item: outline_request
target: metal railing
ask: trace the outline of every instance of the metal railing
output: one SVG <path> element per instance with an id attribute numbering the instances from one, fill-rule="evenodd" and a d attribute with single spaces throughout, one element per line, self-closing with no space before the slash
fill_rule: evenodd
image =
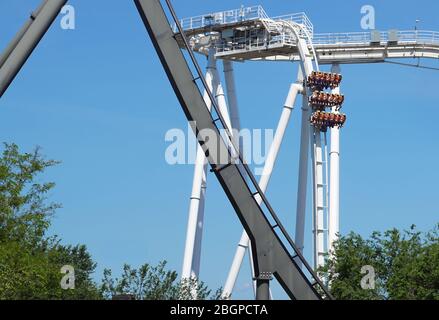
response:
<path id="1" fill-rule="evenodd" d="M 265 11 L 262 6 L 258 5 L 259 6 L 243 7 L 236 9 L 206 14 L 193 17 L 186 18 L 179 20 L 180 24 L 185 31 L 200 29 L 216 25 L 225 25 L 254 20 L 269 21 L 277 22 L 282 20 L 287 21 L 291 21 L 303 25 L 308 33 L 312 37 L 314 29 L 313 25 L 304 12 L 297 13 L 270 18 Z M 174 23 L 173 28 L 174 32 L 177 32 L 177 27 Z"/>
<path id="2" fill-rule="evenodd" d="M 299 12 L 301 13 L 296 13 L 292 14 L 279 16 L 271 18 L 275 21 L 291 21 L 303 26 L 304 28 L 308 33 L 311 38 L 313 38 L 314 31 L 314 27 L 308 17 L 304 12 Z"/>
<path id="3" fill-rule="evenodd" d="M 227 42 L 218 42 L 216 45 L 217 53 L 230 53 L 248 51 L 255 51 L 285 46 L 297 46 L 297 41 L 295 37 L 287 33 L 274 36 L 268 39 L 264 38 L 236 37 Z M 373 39 L 371 32 L 354 32 L 350 33 L 328 33 L 314 34 L 312 41 L 312 45 L 316 47 L 344 45 L 370 45 Z M 396 32 L 396 38 L 390 38 L 388 32 L 380 32 L 379 42 L 384 44 L 396 39 L 399 44 L 439 45 L 439 32 L 419 30 L 417 31 L 400 31 Z M 311 42 L 307 39 L 309 46 Z"/>
<path id="4" fill-rule="evenodd" d="M 291 35 L 287 34 L 282 34 L 273 37 L 269 40 L 261 38 L 252 39 L 247 37 L 241 37 L 233 38 L 232 41 L 228 42 L 217 43 L 215 46 L 217 53 L 221 53 L 239 51 L 248 51 L 268 49 L 275 47 L 284 46 L 294 46 L 298 44 L 296 38 Z"/>
<path id="5" fill-rule="evenodd" d="M 186 18 L 179 20 L 180 24 L 185 31 L 204 28 L 214 25 L 220 25 L 231 24 L 240 22 L 253 20 L 260 19 L 267 16 L 262 6 L 253 6 L 251 7 L 244 7 L 237 9 L 219 12 L 211 13 L 193 17 Z M 177 30 L 177 26 L 174 24 L 173 28 L 175 33 Z"/>
<path id="6" fill-rule="evenodd" d="M 226 41 L 217 44 L 217 52 L 220 53 L 238 51 L 245 51 L 260 50 L 265 47 L 267 49 L 274 46 L 293 46 L 297 44 L 297 40 L 282 29 L 285 22 L 287 23 L 292 22 L 301 26 L 301 30 L 299 36 L 304 38 L 309 45 L 319 46 L 368 45 L 374 42 L 384 44 L 390 41 L 395 41 L 401 44 L 421 44 L 439 45 L 439 32 L 423 30 L 395 31 L 371 31 L 340 33 L 320 33 L 314 34 L 314 26 L 304 12 L 278 16 L 270 18 L 265 11 L 262 6 L 243 7 L 237 9 L 213 13 L 187 18 L 179 20 L 180 24 L 184 31 L 188 31 L 206 28 L 210 26 L 234 24 L 241 22 L 256 20 L 260 20 L 268 30 L 269 32 L 276 27 L 279 30 L 276 35 L 264 39 L 260 38 L 255 39 L 251 37 L 243 38 L 232 38 L 231 41 Z M 173 25 L 174 32 L 178 32 L 176 24 Z"/>
<path id="7" fill-rule="evenodd" d="M 313 38 L 313 43 L 316 45 L 326 45 L 356 43 L 370 43 L 371 39 L 371 32 L 354 32 L 352 33 L 329 33 L 315 34 Z"/>
<path id="8" fill-rule="evenodd" d="M 376 39 L 373 39 L 373 32 L 362 32 L 340 33 L 324 33 L 314 34 L 313 40 L 313 44 L 318 46 L 321 45 L 354 44 L 369 44 L 374 40 L 387 43 L 387 42 L 395 40 L 399 43 L 428 44 L 439 44 L 439 32 L 423 30 L 411 30 L 409 31 L 395 31 L 395 38 L 389 37 L 390 32 L 378 32 L 380 38 Z"/>

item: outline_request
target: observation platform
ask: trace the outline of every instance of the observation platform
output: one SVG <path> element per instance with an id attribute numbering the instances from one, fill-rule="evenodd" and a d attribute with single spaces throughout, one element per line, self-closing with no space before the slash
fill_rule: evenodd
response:
<path id="1" fill-rule="evenodd" d="M 270 61 L 300 61 L 296 38 L 285 26 L 292 23 L 300 27 L 302 31 L 300 35 L 306 40 L 310 48 L 310 52 L 314 51 L 320 64 L 350 64 L 383 62 L 388 59 L 413 58 L 426 58 L 439 59 L 439 32 L 422 30 L 399 31 L 401 30 L 355 32 L 347 33 L 314 33 L 314 26 L 304 12 L 270 18 L 261 6 L 254 6 L 182 19 L 180 22 L 193 50 L 202 54 L 207 55 L 210 45 L 214 44 L 217 58 L 224 59 L 242 61 L 248 60 L 253 61 L 265 60 Z M 176 26 L 173 31 L 177 32 Z"/>

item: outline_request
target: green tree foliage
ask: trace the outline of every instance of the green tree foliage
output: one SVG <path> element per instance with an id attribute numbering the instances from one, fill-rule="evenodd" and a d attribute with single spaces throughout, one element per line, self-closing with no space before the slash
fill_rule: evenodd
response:
<path id="1" fill-rule="evenodd" d="M 47 169 L 59 163 L 57 161 L 47 160 L 42 156 L 39 147 L 33 153 L 21 153 L 16 144 L 4 144 L 0 160 L 0 300 L 12 299 L 111 299 L 114 295 L 126 293 L 134 294 L 137 299 L 188 299 L 196 289 L 199 299 L 219 296 L 219 291 L 213 296 L 204 283 L 193 281 L 182 283 L 177 280 L 177 272 L 165 270 L 166 263 L 162 262 L 157 266 L 143 265 L 137 270 L 125 265 L 121 279 L 111 279 L 111 270 L 105 270 L 102 284 L 99 288 L 91 278 L 97 266 L 84 245 L 62 245 L 59 238 L 46 236 L 52 218 L 60 204 L 48 202 L 48 195 L 55 186 L 52 182 L 40 183 L 40 175 Z M 60 268 L 66 264 L 75 268 L 75 290 L 65 290 L 60 286 L 63 275 Z"/>
<path id="2" fill-rule="evenodd" d="M 57 237 L 50 237 L 46 235 L 52 217 L 60 205 L 55 203 L 48 203 L 47 194 L 55 187 L 54 183 L 37 183 L 40 174 L 59 162 L 44 159 L 38 148 L 33 153 L 20 153 L 19 148 L 14 144 L 4 144 L 0 161 L 0 299 L 96 299 L 100 297 L 99 292 L 90 277 L 95 269 L 96 265 L 92 260 L 85 246 L 63 246 Z M 60 283 L 63 275 L 60 271 L 63 265 L 72 265 L 75 269 L 75 290 L 62 290 Z"/>
<path id="3" fill-rule="evenodd" d="M 353 233 L 339 239 L 336 244 L 333 258 L 328 259 L 327 265 L 320 271 L 328 274 L 331 291 L 336 299 L 366 299 L 381 300 L 418 299 L 439 300 L 439 224 L 432 231 L 422 234 L 413 225 L 409 230 L 402 232 L 395 229 L 382 233 L 374 232 L 369 239 L 363 239 L 360 235 Z M 361 279 L 367 275 L 361 273 L 362 266 L 372 266 L 375 271 L 375 288 L 366 290 L 361 287 Z"/>
<path id="4" fill-rule="evenodd" d="M 108 299 L 114 296 L 121 295 L 133 295 L 136 300 L 178 300 L 176 299 L 188 300 L 196 298 L 200 300 L 213 299 L 219 299 L 221 292 L 220 288 L 213 294 L 203 282 L 199 282 L 194 279 L 190 279 L 183 281 L 177 281 L 177 272 L 166 270 L 166 260 L 155 266 L 147 264 L 142 265 L 139 269 L 135 269 L 128 265 L 124 266 L 122 275 L 120 279 L 113 279 L 111 270 L 106 269 L 104 272 L 104 277 L 101 288 L 103 296 Z"/>
<path id="5" fill-rule="evenodd" d="M 121 278 L 113 278 L 110 270 L 105 270 L 103 279 L 99 289 L 92 279 L 96 266 L 85 246 L 81 245 L 63 245 L 57 237 L 47 235 L 51 219 L 60 205 L 49 202 L 48 195 L 55 186 L 53 182 L 40 182 L 40 174 L 59 162 L 44 159 L 38 148 L 33 153 L 22 153 L 15 144 L 4 144 L 0 157 L 0 299 L 111 299 L 114 295 L 127 294 L 134 295 L 136 299 L 154 300 L 159 299 L 193 299 L 195 291 L 197 299 L 219 299 L 221 290 L 213 293 L 201 282 L 190 280 L 183 282 L 179 281 L 177 273 L 166 269 L 166 261 L 154 267 L 146 263 L 137 270 L 125 264 Z M 334 255 L 320 271 L 327 274 L 332 294 L 339 299 L 439 299 L 439 225 L 426 234 L 416 231 L 414 226 L 404 233 L 394 229 L 383 233 L 374 232 L 368 240 L 353 232 L 337 241 Z M 60 271 L 63 265 L 72 265 L 75 270 L 75 290 L 62 290 L 60 283 L 64 275 Z M 362 266 L 371 265 L 376 273 L 374 289 L 361 289 L 361 280 L 365 275 L 361 273 Z"/>

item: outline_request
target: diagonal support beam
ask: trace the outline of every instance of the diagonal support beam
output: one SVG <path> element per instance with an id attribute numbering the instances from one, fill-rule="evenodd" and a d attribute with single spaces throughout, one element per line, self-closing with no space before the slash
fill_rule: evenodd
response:
<path id="1" fill-rule="evenodd" d="M 269 151 L 259 183 L 259 186 L 263 192 L 266 192 L 283 140 L 293 110 L 297 95 L 303 91 L 303 79 L 301 71 L 299 70 L 298 80 L 290 86 L 289 92 L 283 108 L 274 139 Z M 222 296 L 224 298 L 230 298 L 242 263 L 245 252 L 250 245 L 249 238 L 246 232 L 243 231 L 228 277 L 224 289 Z M 257 197 L 258 204 L 262 204 L 262 198 Z"/>
<path id="2" fill-rule="evenodd" d="M 0 58 L 0 98 L 1 98 L 38 44 L 48 30 L 62 8 L 67 2 L 67 0 L 45 0 L 25 24 L 12 41 Z"/>
<path id="3" fill-rule="evenodd" d="M 195 121 L 196 125 L 193 129 L 206 154 L 212 169 L 224 190 L 253 244 L 252 248 L 254 255 L 255 273 L 259 279 L 268 274 L 274 275 L 291 299 L 315 300 L 323 297 L 316 289 L 315 280 L 327 298 L 332 297 L 294 244 L 271 207 L 247 165 L 242 162 L 242 157 L 235 158 L 231 154 L 230 149 L 238 150 L 233 142 L 231 133 L 226 129 L 227 138 L 223 138 L 214 120 L 205 103 L 186 60 L 176 40 L 163 8 L 159 0 L 135 0 L 135 3 L 178 99 L 189 121 Z M 167 0 L 167 5 L 183 39 L 191 60 L 200 78 L 202 73 L 169 1 Z M 213 107 L 220 119 L 223 128 L 227 128 L 212 95 L 210 97 Z M 274 220 L 276 224 L 276 229 L 281 231 L 287 242 L 283 242 L 270 222 L 269 217 Z M 309 279 L 295 262 L 295 258 L 300 259 L 309 274 Z M 260 206 L 254 197 L 257 193 L 262 199 L 264 206 Z M 265 214 L 263 207 L 268 210 L 269 216 Z M 224 165 L 223 159 L 229 160 L 228 164 Z M 209 141 L 214 141 L 218 144 L 212 145 Z M 203 86 L 208 87 L 203 78 Z M 246 182 L 248 177 L 250 185 Z M 205 132 L 209 132 L 208 138 Z"/>

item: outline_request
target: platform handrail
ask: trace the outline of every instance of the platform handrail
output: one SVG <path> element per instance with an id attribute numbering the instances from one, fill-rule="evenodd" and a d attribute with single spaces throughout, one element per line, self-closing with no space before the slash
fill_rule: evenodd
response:
<path id="1" fill-rule="evenodd" d="M 253 20 L 260 19 L 266 16 L 266 14 L 262 6 L 258 5 L 259 6 L 243 7 L 238 9 L 234 9 L 225 11 L 217 12 L 210 13 L 197 16 L 180 19 L 178 20 L 180 24 L 185 31 L 208 27 L 214 25 L 218 25 L 231 24 L 240 22 Z M 177 30 L 177 25 L 173 23 L 173 29 L 175 33 Z"/>
<path id="2" fill-rule="evenodd" d="M 272 17 L 271 19 L 275 21 L 291 21 L 301 25 L 305 28 L 311 38 L 313 37 L 314 31 L 314 27 L 312 23 L 308 17 L 305 12 L 298 12 L 300 13 L 296 13 L 285 15 Z"/>
<path id="3" fill-rule="evenodd" d="M 372 32 L 363 31 L 365 32 L 330 33 L 318 33 L 314 34 L 313 41 L 314 45 L 326 45 L 349 44 L 370 44 L 372 41 Z M 439 44 L 439 32 L 426 30 L 405 30 L 401 31 L 395 31 L 397 43 L 430 44 Z M 379 42 L 388 42 L 392 40 L 389 36 L 389 31 L 379 31 L 380 39 L 379 37 Z"/>
<path id="4" fill-rule="evenodd" d="M 179 19 L 179 22 L 185 32 L 186 31 L 201 29 L 216 25 L 225 25 L 254 20 L 269 21 L 267 20 L 276 22 L 281 20 L 290 21 L 303 25 L 311 36 L 313 35 L 314 29 L 313 25 L 310 20 L 304 12 L 295 13 L 291 14 L 274 17 L 269 17 L 268 15 L 261 5 L 258 6 L 242 7 L 238 9 L 209 13 L 201 15 Z M 173 24 L 173 31 L 177 33 L 177 28 L 176 24 Z"/>

